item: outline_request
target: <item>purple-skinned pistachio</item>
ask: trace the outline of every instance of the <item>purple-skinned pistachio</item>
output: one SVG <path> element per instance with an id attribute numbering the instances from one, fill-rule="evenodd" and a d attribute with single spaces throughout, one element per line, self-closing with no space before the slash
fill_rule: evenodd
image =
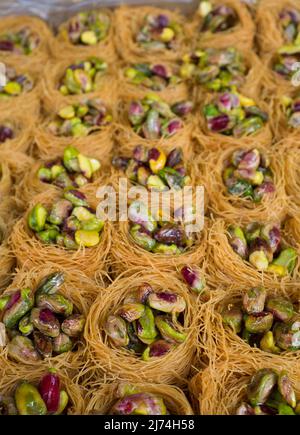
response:
<path id="1" fill-rule="evenodd" d="M 198 267 L 194 266 L 185 266 L 181 269 L 181 273 L 184 279 L 188 285 L 191 289 L 193 291 L 196 293 L 200 293 L 204 290 L 205 286 L 205 280 L 201 275 L 201 271 Z"/>
<path id="2" fill-rule="evenodd" d="M 159 14 L 156 18 L 157 27 L 161 29 L 168 26 L 170 21 L 168 16 L 164 14 Z"/>
<path id="3" fill-rule="evenodd" d="M 10 299 L 6 305 L 5 304 L 5 309 L 4 314 L 2 320 L 6 327 L 10 329 L 14 328 L 21 318 L 33 307 L 34 303 L 34 294 L 28 287 L 19 291 L 14 292 L 10 297 Z"/>
<path id="4" fill-rule="evenodd" d="M 14 137 L 14 133 L 12 128 L 6 125 L 0 125 L 0 143 L 2 143 L 9 139 L 11 139 Z"/>
<path id="5" fill-rule="evenodd" d="M 201 30 L 204 31 L 209 31 L 213 33 L 218 32 L 224 31 L 234 26 L 236 20 L 236 16 L 234 10 L 226 6 L 218 6 L 205 15 Z M 208 4 L 203 2 L 202 5 Z"/>
<path id="6" fill-rule="evenodd" d="M 80 221 L 74 216 L 72 215 L 65 219 L 63 227 L 63 231 L 68 232 L 66 233 L 74 232 L 80 229 L 81 228 L 81 224 Z"/>
<path id="7" fill-rule="evenodd" d="M 70 177 L 67 173 L 68 172 L 62 172 L 54 179 L 53 184 L 58 187 L 62 189 L 65 189 L 74 187 L 74 183 Z"/>
<path id="8" fill-rule="evenodd" d="M 168 245 L 172 245 L 174 244 L 179 247 L 185 245 L 186 241 L 186 234 L 184 230 L 181 226 L 174 224 L 166 224 L 160 228 L 154 235 L 155 240 L 160 243 Z"/>
<path id="9" fill-rule="evenodd" d="M 272 313 L 276 319 L 277 319 L 284 322 L 288 321 L 293 317 L 294 313 L 294 308 L 292 303 L 288 300 L 284 298 L 280 297 L 272 297 L 267 299 L 266 308 L 267 311 Z"/>
<path id="10" fill-rule="evenodd" d="M 258 202 L 261 201 L 264 196 L 271 195 L 275 193 L 276 189 L 274 183 L 270 181 L 267 181 L 258 186 L 254 189 L 254 197 L 253 195 L 254 201 Z"/>
<path id="11" fill-rule="evenodd" d="M 273 253 L 277 252 L 280 246 L 281 240 L 281 236 L 280 225 L 272 223 L 271 224 L 267 224 L 262 227 L 261 230 L 261 237 L 268 242 L 269 245 Z"/>
<path id="12" fill-rule="evenodd" d="M 139 340 L 135 331 L 134 323 L 127 323 L 127 331 L 129 339 L 129 343 L 126 347 L 130 352 L 134 352 L 136 356 L 141 356 L 145 349 L 146 345 Z"/>
<path id="13" fill-rule="evenodd" d="M 16 407 L 14 398 L 9 396 L 5 396 L 1 394 L 0 397 L 0 415 L 18 415 L 18 412 L 17 407 Z"/>
<path id="14" fill-rule="evenodd" d="M 136 101 L 134 101 L 130 103 L 128 114 L 131 124 L 135 126 L 136 125 L 140 124 L 143 120 L 145 116 L 145 110 L 143 106 L 140 102 Z"/>
<path id="15" fill-rule="evenodd" d="M 148 161 L 149 157 L 147 148 L 142 145 L 138 145 L 134 148 L 133 153 L 133 157 L 136 161 L 140 162 L 145 163 Z"/>
<path id="16" fill-rule="evenodd" d="M 176 326 L 168 316 L 160 316 L 162 315 L 155 317 L 155 324 L 159 331 L 162 337 L 167 341 L 172 343 L 177 344 L 183 343 L 186 339 L 187 335 L 179 330 Z"/>
<path id="17" fill-rule="evenodd" d="M 33 330 L 33 325 L 30 320 L 30 315 L 28 312 L 19 322 L 18 327 L 19 331 L 24 335 L 27 336 L 31 334 Z"/>
<path id="18" fill-rule="evenodd" d="M 237 409 L 235 414 L 238 415 L 254 415 L 254 411 L 252 407 L 248 404 L 246 402 L 242 402 Z"/>
<path id="19" fill-rule="evenodd" d="M 40 181 L 50 183 L 52 181 L 52 177 L 51 170 L 45 167 L 41 167 L 39 170 L 37 175 Z"/>
<path id="20" fill-rule="evenodd" d="M 109 411 L 109 415 L 166 415 L 167 411 L 166 407 L 162 398 L 153 394 L 145 392 L 139 393 L 129 394 L 119 400 Z"/>
<path id="21" fill-rule="evenodd" d="M 233 128 L 233 136 L 237 138 L 242 138 L 240 137 L 248 136 L 253 134 L 263 127 L 263 122 L 261 118 L 257 116 L 254 117 L 246 118 Z"/>
<path id="22" fill-rule="evenodd" d="M 14 47 L 15 47 L 13 42 L 9 40 L 0 40 L 0 51 L 12 51 L 10 52 L 14 51 Z"/>
<path id="23" fill-rule="evenodd" d="M 232 93 L 224 93 L 220 95 L 217 102 L 218 109 L 222 112 L 229 112 L 233 109 L 239 106 L 239 100 L 238 96 Z"/>
<path id="24" fill-rule="evenodd" d="M 269 156 L 270 155 L 264 154 L 266 153 L 261 153 L 260 156 L 261 157 L 260 160 L 260 167 L 265 168 L 269 168 L 270 164 L 271 164 L 271 160 Z"/>
<path id="25" fill-rule="evenodd" d="M 53 312 L 53 313 L 60 314 L 66 316 L 68 316 L 72 314 L 73 308 L 73 304 L 69 299 L 65 298 L 62 294 L 58 293 L 56 293 L 53 295 L 41 294 L 36 297 L 36 304 L 38 308 L 42 308 L 43 309 L 47 308 Z"/>
<path id="26" fill-rule="evenodd" d="M 72 350 L 73 344 L 73 343 L 70 337 L 67 335 L 63 333 L 61 333 L 53 339 L 53 349 L 54 353 L 59 354 L 67 352 Z"/>
<path id="27" fill-rule="evenodd" d="M 196 74 L 196 78 L 199 83 L 204 84 L 211 81 L 219 75 L 220 71 L 219 67 L 216 65 L 208 65 L 208 66 L 199 70 L 197 70 Z"/>
<path id="28" fill-rule="evenodd" d="M 48 309 L 42 309 L 34 308 L 31 312 L 31 321 L 36 329 L 37 329 L 42 333 L 46 335 L 53 338 L 58 336 L 60 331 L 60 325 L 58 320 L 53 313 L 53 312 Z"/>
<path id="29" fill-rule="evenodd" d="M 183 126 L 183 124 L 181 120 L 179 119 L 172 119 L 174 120 L 170 120 L 163 128 L 163 134 L 166 136 L 172 136 L 178 132 Z"/>
<path id="30" fill-rule="evenodd" d="M 85 195 L 81 192 L 77 190 L 73 189 L 69 189 L 64 192 L 64 198 L 71 202 L 74 206 L 88 206 L 87 200 Z"/>
<path id="31" fill-rule="evenodd" d="M 52 208 L 48 218 L 49 222 L 55 225 L 61 225 L 65 219 L 67 219 L 71 212 L 73 207 L 71 202 L 65 199 L 61 199 L 54 204 Z"/>
<path id="32" fill-rule="evenodd" d="M 55 272 L 51 274 L 46 276 L 40 281 L 37 289 L 36 290 L 36 295 L 47 294 L 52 295 L 50 294 L 55 294 L 58 290 L 63 284 L 65 280 L 64 273 L 60 272 Z"/>
<path id="33" fill-rule="evenodd" d="M 83 331 L 85 323 L 85 317 L 81 314 L 73 314 L 65 319 L 61 325 L 61 328 L 64 333 L 71 337 L 78 337 Z"/>
<path id="34" fill-rule="evenodd" d="M 154 292 L 154 291 L 151 285 L 147 283 L 144 283 L 140 285 L 137 291 L 137 297 L 139 301 L 143 304 L 145 304 L 146 303 L 148 299 L 150 294 Z"/>
<path id="35" fill-rule="evenodd" d="M 40 355 L 44 358 L 49 358 L 52 356 L 53 348 L 51 339 L 40 332 L 38 331 L 34 331 L 33 336 L 34 344 L 36 349 Z"/>
<path id="36" fill-rule="evenodd" d="M 143 202 L 139 201 L 135 201 L 129 206 L 128 211 L 128 217 L 130 221 L 136 224 L 142 225 L 145 230 L 150 232 L 150 233 L 154 231 L 157 227 L 157 223 L 149 212 L 148 208 Z"/>
<path id="37" fill-rule="evenodd" d="M 169 167 L 173 168 L 181 163 L 183 159 L 183 153 L 181 148 L 175 148 L 167 155 L 166 166 Z"/>
<path id="38" fill-rule="evenodd" d="M 257 238 L 250 243 L 249 255 L 250 257 L 253 252 L 263 251 L 265 254 L 270 264 L 271 261 L 272 263 L 273 257 L 273 252 L 269 244 L 265 239 L 261 238 Z"/>
<path id="39" fill-rule="evenodd" d="M 245 154 L 245 150 L 243 149 L 239 149 L 235 151 L 234 151 L 231 156 L 231 163 L 236 167 L 238 167 L 243 158 Z"/>
<path id="40" fill-rule="evenodd" d="M 276 323 L 273 330 L 276 344 L 280 349 L 285 350 L 298 350 L 300 347 L 300 326 L 299 317 L 300 316 L 296 315 L 286 323 L 280 322 L 281 323 Z"/>
<path id="41" fill-rule="evenodd" d="M 151 69 L 154 74 L 165 79 L 168 79 L 170 77 L 170 73 L 167 68 L 163 65 L 159 64 L 154 64 Z"/>
<path id="42" fill-rule="evenodd" d="M 71 233 L 67 233 L 63 236 L 63 240 L 59 240 L 61 246 L 65 247 L 68 250 L 77 250 L 78 248 L 78 246 L 76 242 L 75 241 L 74 234 L 73 232 Z"/>
<path id="43" fill-rule="evenodd" d="M 147 186 L 147 182 L 150 176 L 151 176 L 151 172 L 145 167 L 142 166 L 138 168 L 137 173 L 137 181 L 140 185 Z"/>
<path id="44" fill-rule="evenodd" d="M 264 176 L 262 172 L 254 170 L 255 169 L 236 169 L 233 174 L 236 179 L 245 180 L 252 184 L 253 185 L 261 185 L 264 179 Z"/>
<path id="45" fill-rule="evenodd" d="M 158 101 L 154 100 L 156 101 L 151 102 L 152 109 L 158 112 L 158 113 L 162 118 L 169 119 L 173 117 L 174 116 L 174 112 L 171 109 L 169 105 L 165 102 L 160 100 Z M 151 95 L 147 97 L 151 99 Z"/>
<path id="46" fill-rule="evenodd" d="M 294 101 L 291 109 L 293 113 L 295 112 L 299 112 L 300 110 L 300 100 L 296 100 L 298 101 Z"/>
<path id="47" fill-rule="evenodd" d="M 152 251 L 155 247 L 156 246 L 156 242 L 142 226 L 138 224 L 136 224 L 131 227 L 130 231 L 130 235 L 135 243 L 140 247 L 148 251 Z"/>
<path id="48" fill-rule="evenodd" d="M 134 181 L 138 180 L 137 179 L 137 176 L 138 170 L 140 166 L 140 163 L 133 159 L 130 159 L 128 162 L 125 172 L 125 174 L 129 180 Z"/>
<path id="49" fill-rule="evenodd" d="M 230 126 L 230 119 L 228 115 L 226 114 L 221 114 L 208 119 L 208 129 L 214 132 L 222 132 L 228 130 Z"/>
<path id="50" fill-rule="evenodd" d="M 160 358 L 164 356 L 170 352 L 173 348 L 174 345 L 164 340 L 157 340 L 152 343 L 147 347 L 142 356 L 143 361 L 147 361 L 151 358 Z"/>
<path id="51" fill-rule="evenodd" d="M 249 314 L 257 314 L 261 313 L 264 309 L 266 298 L 266 290 L 262 287 L 256 287 L 250 289 L 246 292 L 245 293 L 243 297 L 243 307 L 246 313 Z"/>
<path id="52" fill-rule="evenodd" d="M 178 116 L 182 117 L 188 115 L 193 109 L 194 104 L 190 101 L 182 101 L 172 105 L 171 110 Z"/>
<path id="53" fill-rule="evenodd" d="M 15 335 L 12 339 L 8 344 L 8 356 L 18 361 L 23 360 L 33 362 L 40 361 L 40 356 L 34 347 L 32 340 L 26 337 L 19 335 Z"/>
<path id="54" fill-rule="evenodd" d="M 288 125 L 293 128 L 299 128 L 300 126 L 300 112 L 296 112 L 292 114 L 288 120 Z"/>
<path id="55" fill-rule="evenodd" d="M 271 393 L 277 382 L 278 377 L 276 373 L 271 369 L 261 369 L 256 372 L 253 376 L 247 388 L 247 397 L 251 405 L 254 406 L 260 405 L 265 403 L 269 397 Z"/>
<path id="56" fill-rule="evenodd" d="M 269 117 L 268 118 L 268 114 L 260 109 L 259 107 L 255 106 L 247 106 L 243 109 L 245 110 L 246 117 L 252 116 L 256 116 L 260 118 L 265 122 L 267 122 Z"/>
<path id="57" fill-rule="evenodd" d="M 161 125 L 160 121 L 159 114 L 156 110 L 150 109 L 147 114 L 147 117 L 145 122 L 142 127 L 143 136 L 147 139 L 152 140 L 158 139 L 160 136 L 161 129 Z"/>
<path id="58" fill-rule="evenodd" d="M 117 316 L 113 315 L 109 316 L 104 327 L 104 329 L 106 333 L 110 338 L 116 346 L 127 346 L 129 342 L 129 338 L 127 332 L 126 322 L 122 318 Z"/>
<path id="59" fill-rule="evenodd" d="M 149 158 L 149 166 L 151 170 L 154 174 L 156 174 L 165 167 L 166 161 L 167 158 L 165 152 L 160 148 L 156 147 L 150 149 L 148 154 Z"/>
<path id="60" fill-rule="evenodd" d="M 145 306 L 145 310 L 143 315 L 138 319 L 134 322 L 135 327 L 135 331 L 139 339 L 144 343 L 149 345 L 150 344 L 154 341 L 157 335 L 157 331 L 155 325 L 155 319 L 152 309 L 147 306 Z M 150 298 L 151 294 L 149 297 Z M 148 301 L 149 303 L 149 298 Z"/>
<path id="61" fill-rule="evenodd" d="M 145 311 L 145 307 L 143 304 L 135 303 L 128 303 L 123 305 L 117 310 L 116 315 L 119 316 L 128 322 L 132 322 L 138 319 L 144 315 Z"/>
<path id="62" fill-rule="evenodd" d="M 278 389 L 280 393 L 284 399 L 287 403 L 289 405 L 293 408 L 295 408 L 297 403 L 296 396 L 294 389 L 286 371 L 282 370 L 284 371 L 281 371 L 278 377 Z"/>
<path id="63" fill-rule="evenodd" d="M 261 228 L 261 224 L 257 222 L 252 222 L 246 226 L 245 232 L 245 236 L 247 240 L 248 244 L 249 243 L 259 237 L 260 237 Z"/>
<path id="64" fill-rule="evenodd" d="M 228 230 L 229 234 L 230 237 L 229 242 L 233 250 L 240 256 L 244 259 L 246 258 L 248 253 L 247 242 L 243 231 L 240 227 L 234 226 L 230 226 Z"/>
<path id="65" fill-rule="evenodd" d="M 119 169 L 124 170 L 126 169 L 128 164 L 130 160 L 130 158 L 119 156 L 115 156 L 112 160 L 112 164 L 115 168 Z"/>
<path id="66" fill-rule="evenodd" d="M 244 319 L 245 323 L 245 327 L 248 332 L 255 334 L 268 332 L 271 328 L 273 324 L 274 318 L 272 314 L 273 313 L 262 312 L 261 313 L 255 314 L 246 315 Z"/>
<path id="67" fill-rule="evenodd" d="M 233 331 L 237 334 L 241 332 L 242 326 L 243 314 L 240 308 L 236 306 L 232 305 L 229 305 L 223 309 L 221 313 L 223 323 L 233 329 Z"/>
<path id="68" fill-rule="evenodd" d="M 238 168 L 240 169 L 255 170 L 259 167 L 260 161 L 260 154 L 258 150 L 254 149 L 244 153 L 240 160 L 238 164 Z"/>
<path id="69" fill-rule="evenodd" d="M 151 293 L 148 297 L 147 304 L 152 308 L 166 313 L 170 313 L 174 312 L 176 313 L 183 312 L 186 307 L 186 303 L 183 297 L 175 293 L 173 293 L 166 291 L 161 292 L 155 292 Z"/>

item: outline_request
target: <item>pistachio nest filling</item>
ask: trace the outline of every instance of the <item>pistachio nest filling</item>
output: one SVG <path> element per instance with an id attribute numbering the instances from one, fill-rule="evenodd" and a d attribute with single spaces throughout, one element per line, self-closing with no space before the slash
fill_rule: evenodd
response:
<path id="1" fill-rule="evenodd" d="M 25 380 L 21 381 L 17 384 L 14 392 L 9 395 L 0 395 L 0 415 L 58 415 L 66 413 L 69 402 L 70 401 L 68 393 L 62 387 L 60 378 L 55 369 L 50 368 L 48 373 L 43 376 L 38 383 L 29 382 Z"/>
<path id="2" fill-rule="evenodd" d="M 71 18 L 67 23 L 65 32 L 70 43 L 74 45 L 92 46 L 97 44 L 105 39 L 108 35 L 111 25 L 111 21 L 109 15 L 104 12 L 93 10 L 92 11 L 84 12 L 79 13 Z"/>
<path id="3" fill-rule="evenodd" d="M 235 90 L 243 85 L 245 81 L 245 77 L 248 72 L 245 61 L 241 53 L 234 48 L 229 48 L 222 50 L 211 48 L 199 49 L 192 53 L 184 56 L 180 70 L 180 76 L 183 78 L 193 78 L 197 84 L 204 86 L 208 90 L 220 92 L 231 90 Z"/>
<path id="4" fill-rule="evenodd" d="M 14 138 L 15 134 L 14 127 L 12 124 L 13 123 L 6 122 L 2 124 L 0 124 L 0 143 L 4 143 L 6 141 Z"/>
<path id="5" fill-rule="evenodd" d="M 127 384 L 121 386 L 117 392 L 119 397 L 120 397 L 107 413 L 109 415 L 165 415 L 170 414 L 164 402 L 164 399 L 159 395 L 150 392 L 142 391 L 137 387 L 132 386 Z"/>
<path id="6" fill-rule="evenodd" d="M 280 12 L 279 17 L 279 23 L 281 27 L 282 33 L 283 38 L 286 44 L 279 48 L 276 56 L 273 63 L 273 69 L 284 78 L 288 80 L 292 79 L 295 72 L 293 65 L 300 60 L 300 11 L 290 8 L 292 9 L 284 9 Z"/>
<path id="7" fill-rule="evenodd" d="M 239 22 L 239 20 L 236 11 L 232 8 L 228 6 L 224 5 L 220 5 L 213 7 L 213 4 L 209 0 L 201 1 L 198 10 L 199 15 L 203 19 L 199 30 L 202 32 L 206 32 L 217 33 L 221 32 L 226 31 L 235 27 Z"/>
<path id="8" fill-rule="evenodd" d="M 282 101 L 283 106 L 287 120 L 287 125 L 292 128 L 296 129 L 300 128 L 300 96 L 297 96 L 294 98 L 283 96 L 281 101 Z"/>
<path id="9" fill-rule="evenodd" d="M 265 368 L 257 371 L 252 377 L 246 389 L 246 400 L 239 405 L 236 411 L 236 415 L 295 415 L 300 413 L 300 404 L 297 400 L 294 388 L 286 370 L 278 373 L 272 369 Z"/>
<path id="10" fill-rule="evenodd" d="M 280 76 L 284 79 L 290 81 L 294 76 L 296 71 L 294 65 L 300 62 L 300 44 L 296 45 L 283 46 L 277 50 L 277 52 L 272 61 L 272 69 Z"/>
<path id="11" fill-rule="evenodd" d="M 232 225 L 228 229 L 228 236 L 229 242 L 233 250 L 243 259 L 247 261 L 259 271 L 264 271 L 271 272 L 281 277 L 292 274 L 297 262 L 297 251 L 293 248 L 285 245 L 281 232 L 280 225 L 276 223 L 265 224 L 261 224 L 257 222 L 253 222 L 243 229 L 241 227 Z"/>
<path id="12" fill-rule="evenodd" d="M 268 114 L 262 110 L 256 105 L 255 101 L 236 92 L 225 92 L 216 96 L 211 103 L 204 106 L 203 111 L 206 121 L 208 130 L 214 133 L 220 133 L 227 136 L 232 136 L 236 138 L 240 138 L 252 135 L 256 133 L 264 127 L 268 120 Z"/>
<path id="13" fill-rule="evenodd" d="M 42 243 L 49 245 L 55 245 L 70 250 L 76 250 L 82 247 L 96 247 L 100 242 L 101 233 L 105 222 L 97 218 L 94 210 L 90 208 L 85 195 L 81 192 L 71 188 L 64 190 L 63 198 L 54 203 L 49 211 L 43 204 L 36 204 L 31 210 L 28 215 L 27 222 L 28 226 Z"/>
<path id="14" fill-rule="evenodd" d="M 133 202 L 132 202 L 128 209 L 129 229 L 129 233 L 130 237 L 134 243 L 145 250 L 153 253 L 171 256 L 176 255 L 180 255 L 193 246 L 195 242 L 195 235 L 186 231 L 186 226 L 176 218 L 176 211 L 174 212 L 175 217 L 166 219 L 162 216 L 153 216 L 144 202 L 138 200 Z M 193 220 L 193 214 L 194 210 L 191 210 L 191 220 Z"/>
<path id="15" fill-rule="evenodd" d="M 223 323 L 229 327 L 247 343 L 251 346 L 262 350 L 269 353 L 278 354 L 285 351 L 296 351 L 300 349 L 300 325 L 299 304 L 294 304 L 287 298 L 276 296 L 267 297 L 267 293 L 265 289 L 261 287 L 252 288 L 245 293 L 241 302 L 227 305 L 222 311 L 222 315 Z"/>
<path id="16" fill-rule="evenodd" d="M 171 106 L 161 99 L 158 95 L 151 94 L 146 96 L 143 100 L 132 101 L 128 109 L 128 120 L 135 133 L 146 139 L 152 140 L 171 137 L 184 127 L 184 123 L 183 118 L 190 114 L 193 108 L 193 103 L 190 101 L 181 101 L 176 103 Z"/>
<path id="17" fill-rule="evenodd" d="M 62 160 L 60 158 L 48 162 L 39 168 L 37 175 L 40 181 L 50 184 L 63 189 L 70 188 L 78 188 L 94 181 L 101 166 L 100 160 L 88 157 L 78 151 L 75 147 L 70 146 L 65 148 Z"/>
<path id="18" fill-rule="evenodd" d="M 64 277 L 63 273 L 53 273 L 42 280 L 34 291 L 29 288 L 24 288 L 2 296 L 0 300 L 1 337 L 2 345 L 7 345 L 8 353 L 9 357 L 16 360 L 25 360 L 33 363 L 45 358 L 49 358 L 76 349 L 76 342 L 82 334 L 85 322 L 85 317 L 75 311 L 72 301 L 59 292 L 59 289 L 64 282 Z"/>
<path id="19" fill-rule="evenodd" d="M 7 32 L 0 35 L 0 51 L 6 52 L 10 52 L 16 54 L 30 55 L 40 44 L 40 38 L 37 32 L 32 31 L 29 27 L 25 27 L 15 32 Z"/>
<path id="20" fill-rule="evenodd" d="M 286 8 L 281 11 L 279 15 L 279 23 L 281 27 L 283 37 L 286 43 L 291 44 L 300 45 L 300 11 L 293 8 L 289 9 Z"/>
<path id="21" fill-rule="evenodd" d="M 108 66 L 106 62 L 101 59 L 97 57 L 89 57 L 88 59 L 76 63 L 71 65 L 66 69 L 58 87 L 61 94 L 65 96 L 68 95 L 74 95 L 93 92 L 99 88 L 101 80 L 107 71 Z"/>
<path id="22" fill-rule="evenodd" d="M 250 150 L 238 149 L 224 162 L 224 167 L 222 176 L 224 184 L 229 195 L 245 198 L 254 202 L 258 203 L 275 192 L 275 185 L 273 179 L 273 174 L 270 168 L 270 161 L 267 156 L 255 149 Z"/>
<path id="23" fill-rule="evenodd" d="M 165 89 L 169 86 L 174 86 L 179 84 L 183 81 L 179 74 L 179 69 L 177 72 L 175 67 L 174 69 L 163 64 L 137 63 L 139 64 L 134 64 L 124 70 L 124 75 L 127 81 L 131 84 L 145 88 L 156 92 L 161 91 Z"/>
<path id="24" fill-rule="evenodd" d="M 142 26 L 137 34 L 136 33 L 135 40 L 139 46 L 148 50 L 160 50 L 164 49 L 171 50 L 175 50 L 178 45 L 178 40 L 183 34 L 182 25 L 170 19 L 167 15 L 163 14 L 153 15 L 155 14 L 149 14 L 144 17 Z"/>
<path id="25" fill-rule="evenodd" d="M 184 313 L 186 307 L 186 303 L 183 297 L 173 292 L 167 291 L 154 291 L 150 284 L 144 282 L 136 291 L 131 293 L 124 299 L 123 304 L 112 314 L 107 319 L 105 326 L 105 332 L 114 346 L 125 348 L 146 362 L 152 358 L 159 358 L 164 356 L 186 340 L 187 335 L 184 331 L 183 325 Z"/>
<path id="26" fill-rule="evenodd" d="M 0 93 L 0 100 L 15 97 L 32 90 L 34 86 L 34 81 L 29 74 L 20 74 L 12 67 L 6 65 L 6 84 L 1 88 Z"/>
<path id="27" fill-rule="evenodd" d="M 56 136 L 62 136 L 66 137 L 70 136 L 77 137 L 84 137 L 99 132 L 106 126 L 110 125 L 112 121 L 112 116 L 109 112 L 104 102 L 100 99 L 92 99 L 94 100 L 89 100 L 84 103 L 80 103 L 66 106 L 61 109 L 57 114 L 54 120 L 48 123 L 48 131 Z"/>
<path id="28" fill-rule="evenodd" d="M 137 145 L 133 151 L 132 157 L 117 156 L 113 158 L 112 162 L 113 166 L 120 170 L 124 171 L 129 180 L 134 183 L 146 187 L 150 190 L 161 192 L 167 191 L 171 189 L 180 191 L 183 187 L 191 184 L 191 178 L 187 173 L 184 165 L 182 149 L 175 148 L 167 154 L 160 148 L 156 147 L 149 149 L 141 145 Z"/>

